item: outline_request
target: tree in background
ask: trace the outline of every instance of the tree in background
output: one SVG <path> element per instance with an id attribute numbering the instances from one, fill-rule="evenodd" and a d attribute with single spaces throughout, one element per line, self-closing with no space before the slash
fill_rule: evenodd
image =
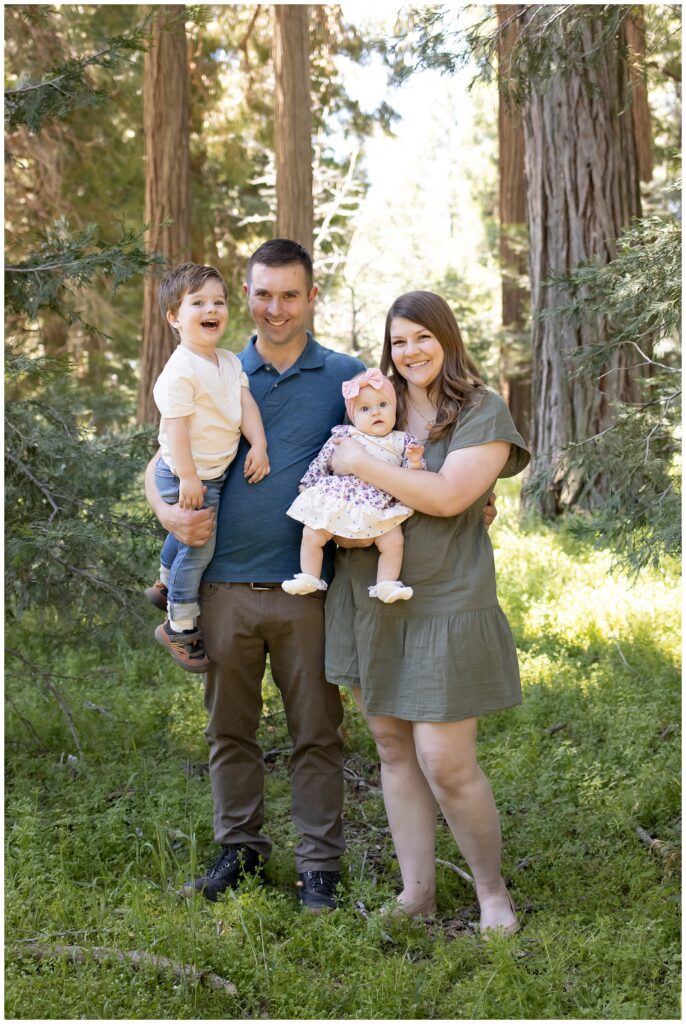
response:
<path id="1" fill-rule="evenodd" d="M 520 77 L 518 86 L 525 89 L 524 114 L 532 308 L 533 405 L 532 414 L 532 473 L 548 473 L 548 490 L 531 492 L 530 500 L 545 514 L 554 515 L 574 506 L 593 507 L 607 495 L 608 480 L 604 474 L 570 465 L 564 449 L 608 429 L 617 417 L 617 404 L 638 401 L 640 372 L 629 346 L 613 347 L 599 387 L 594 378 L 570 375 L 570 356 L 610 339 L 605 318 L 574 324 L 555 312 L 572 298 L 559 275 L 594 256 L 606 264 L 616 256 L 616 240 L 641 212 L 638 166 L 624 28 L 628 7 L 595 12 L 586 8 L 526 9 L 520 14 L 519 59 L 526 62 L 526 82 Z M 545 62 L 539 72 L 532 69 L 543 53 Z"/>
<path id="2" fill-rule="evenodd" d="M 183 262 L 190 257 L 189 111 L 188 68 L 185 27 L 185 9 L 182 5 L 157 5 L 152 28 L 151 44 L 145 55 L 144 84 L 145 194 L 146 247 L 161 254 L 172 264 Z M 153 385 L 176 345 L 170 327 L 160 314 L 158 302 L 158 280 L 149 274 L 144 285 L 143 329 L 138 401 L 138 419 L 140 423 L 159 423 L 159 413 L 153 399 Z"/>
<path id="3" fill-rule="evenodd" d="M 35 250 L 37 228 L 61 221 L 63 231 L 81 233 L 87 225 L 97 223 L 100 242 L 116 245 L 128 226 L 143 222 L 142 100 L 142 67 L 147 28 L 143 14 L 135 7 L 70 8 L 68 16 L 65 8 L 14 6 L 5 11 L 6 104 L 8 113 L 5 172 L 5 213 L 7 260 L 19 262 Z M 97 276 L 79 289 L 78 318 L 72 315 L 68 321 L 44 309 L 40 334 L 24 334 L 24 350 L 32 349 L 32 340 L 48 355 L 69 355 L 86 399 L 93 402 L 101 419 L 106 394 L 118 391 L 117 413 L 121 420 L 124 406 L 137 384 L 133 364 L 139 354 L 141 297 L 141 282 L 132 278 L 118 287 L 116 305 L 104 279 Z M 86 330 L 84 323 L 95 325 L 98 330 Z"/>
<path id="4" fill-rule="evenodd" d="M 137 500 L 140 473 L 151 441 L 147 432 L 131 432 L 120 428 L 122 398 L 115 383 L 108 414 L 101 414 L 109 396 L 102 395 L 96 412 L 69 359 L 45 354 L 44 325 L 60 318 L 69 329 L 75 323 L 85 335 L 98 335 L 98 327 L 85 321 L 79 304 L 84 291 L 98 279 L 113 295 L 124 282 L 137 280 L 160 261 L 142 247 L 142 231 L 120 229 L 120 237 L 110 242 L 93 223 L 78 231 L 71 230 L 63 219 L 29 236 L 28 225 L 22 225 L 21 245 L 11 246 L 5 268 L 6 300 L 6 500 L 11 511 L 6 530 L 6 614 L 10 628 L 6 650 L 11 666 L 6 678 L 6 695 L 16 709 L 28 679 L 58 701 L 78 749 L 78 738 L 71 713 L 58 686 L 63 656 L 72 644 L 99 643 L 111 648 L 115 627 L 126 625 L 136 616 L 131 596 L 138 592 L 154 533 Z M 6 96 L 9 147 L 26 132 L 36 135 L 90 105 L 106 106 L 105 91 L 93 88 L 92 67 L 116 67 L 145 45 L 145 31 L 140 30 L 108 41 L 101 51 L 88 57 L 66 56 L 37 81 L 20 78 Z"/>
<path id="5" fill-rule="evenodd" d="M 300 4 L 274 5 L 274 66 L 275 88 L 274 118 L 276 185 L 276 237 L 292 238 L 312 253 L 313 245 L 312 145 L 309 44 L 309 6 Z"/>
<path id="6" fill-rule="evenodd" d="M 531 343 L 529 331 L 530 308 L 527 272 L 525 148 L 521 113 L 508 99 L 506 91 L 500 88 L 498 109 L 499 171 L 499 203 L 501 279 L 501 318 L 503 333 L 500 348 L 500 390 L 507 403 L 515 423 L 524 437 L 529 438 L 531 417 Z M 518 33 L 516 14 L 522 5 L 498 5 L 496 9 L 499 27 L 498 50 L 498 72 L 502 80 L 509 78 L 508 61 Z"/>
<path id="7" fill-rule="evenodd" d="M 680 444 L 681 397 L 680 336 L 682 311 L 681 254 L 681 226 L 675 218 L 664 214 L 639 221 L 619 238 L 615 258 L 608 263 L 597 257 L 574 268 L 565 278 L 563 286 L 575 298 L 557 313 L 574 327 L 602 318 L 608 327 L 605 339 L 576 353 L 570 367 L 573 377 L 594 377 L 602 383 L 613 361 L 613 350 L 628 347 L 633 354 L 634 365 L 644 371 L 638 379 L 637 399 L 631 403 L 618 403 L 612 423 L 604 432 L 567 447 L 565 454 L 571 468 L 588 475 L 596 474 L 608 481 L 607 496 L 591 510 L 576 510 L 569 523 L 574 533 L 591 539 L 600 547 L 610 546 L 615 554 L 615 564 L 634 577 L 646 566 L 657 568 L 665 557 L 681 555 L 681 525 Z M 531 480 L 531 489 L 546 488 L 546 475 Z"/>

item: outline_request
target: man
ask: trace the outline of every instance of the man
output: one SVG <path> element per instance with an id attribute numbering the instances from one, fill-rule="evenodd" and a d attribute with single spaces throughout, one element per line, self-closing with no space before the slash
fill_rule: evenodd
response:
<path id="1" fill-rule="evenodd" d="M 296 598 L 283 592 L 280 583 L 300 570 L 301 525 L 285 515 L 305 471 L 345 412 L 340 384 L 366 368 L 358 359 L 321 347 L 307 330 L 317 293 L 309 252 L 292 241 L 277 238 L 262 245 L 249 260 L 244 289 L 257 331 L 239 357 L 265 424 L 271 472 L 260 484 L 250 485 L 242 474 L 247 444 L 243 439 L 224 486 L 217 518 L 216 548 L 200 589 L 201 625 L 211 665 L 206 675 L 205 704 L 208 714 L 209 767 L 214 806 L 214 831 L 222 851 L 204 875 L 185 884 L 185 892 L 200 892 L 213 902 L 221 892 L 236 886 L 244 874 L 257 874 L 270 855 L 271 843 L 263 833 L 264 763 L 256 736 L 262 707 L 261 690 L 267 653 L 275 683 L 283 699 L 289 733 L 292 739 L 292 817 L 301 835 L 295 853 L 300 900 L 312 911 L 335 907 L 344 842 L 342 824 L 343 783 L 340 726 L 343 714 L 338 690 L 324 679 L 324 592 Z M 206 542 L 213 528 L 211 510 L 187 511 L 164 504 L 154 485 L 154 458 L 146 474 L 146 496 L 164 528 L 192 546 Z M 331 580 L 331 555 L 325 561 L 323 577 Z"/>

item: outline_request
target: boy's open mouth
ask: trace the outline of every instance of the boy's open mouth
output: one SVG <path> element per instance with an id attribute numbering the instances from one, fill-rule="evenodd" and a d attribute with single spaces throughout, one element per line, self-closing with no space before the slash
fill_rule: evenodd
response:
<path id="1" fill-rule="evenodd" d="M 219 321 L 217 320 L 205 320 L 201 322 L 202 327 L 208 329 L 212 329 L 218 327 Z"/>

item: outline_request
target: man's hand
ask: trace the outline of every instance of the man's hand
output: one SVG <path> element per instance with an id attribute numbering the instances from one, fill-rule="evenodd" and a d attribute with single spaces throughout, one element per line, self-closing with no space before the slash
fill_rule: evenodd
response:
<path id="1" fill-rule="evenodd" d="M 243 472 L 249 483 L 253 484 L 262 480 L 270 471 L 270 467 L 266 447 L 258 445 L 252 445 L 247 454 L 245 459 Z"/>
<path id="2" fill-rule="evenodd" d="M 186 510 L 177 505 L 165 505 L 163 509 L 159 510 L 158 517 L 165 530 L 171 533 L 182 543 L 192 547 L 205 545 L 210 539 L 215 529 L 215 515 L 212 508 L 204 508 L 197 510 Z"/>
<path id="3" fill-rule="evenodd" d="M 496 496 L 495 492 L 491 492 L 483 511 L 485 528 L 488 530 L 497 516 L 498 512 L 496 506 Z"/>
<path id="4" fill-rule="evenodd" d="M 420 444 L 411 444 L 406 447 L 405 453 L 407 460 L 408 468 L 415 470 L 423 470 L 422 459 L 424 451 L 424 446 Z"/>
<path id="5" fill-rule="evenodd" d="M 180 478 L 179 483 L 179 506 L 183 509 L 201 509 L 204 502 L 204 495 L 206 490 L 199 476 L 196 473 L 189 476 Z"/>

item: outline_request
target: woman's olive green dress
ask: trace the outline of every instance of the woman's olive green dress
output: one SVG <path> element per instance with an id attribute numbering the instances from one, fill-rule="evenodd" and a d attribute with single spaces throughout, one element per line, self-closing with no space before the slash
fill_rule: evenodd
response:
<path id="1" fill-rule="evenodd" d="M 497 600 L 492 546 L 482 518 L 490 488 L 465 511 L 451 518 L 435 517 L 416 512 L 404 523 L 405 544 L 401 580 L 415 591 L 412 599 L 388 605 L 369 597 L 366 589 L 375 583 L 378 555 L 377 548 L 338 550 L 334 577 L 326 600 L 326 679 L 338 686 L 361 686 L 368 713 L 416 721 L 454 721 L 482 715 L 521 703 L 521 689 L 515 648 L 508 622 Z M 439 471 L 449 452 L 498 440 L 511 442 L 511 453 L 500 477 L 515 476 L 527 466 L 530 456 L 504 402 L 495 392 L 485 391 L 463 411 L 451 434 L 426 445 L 425 455 L 428 471 Z"/>

